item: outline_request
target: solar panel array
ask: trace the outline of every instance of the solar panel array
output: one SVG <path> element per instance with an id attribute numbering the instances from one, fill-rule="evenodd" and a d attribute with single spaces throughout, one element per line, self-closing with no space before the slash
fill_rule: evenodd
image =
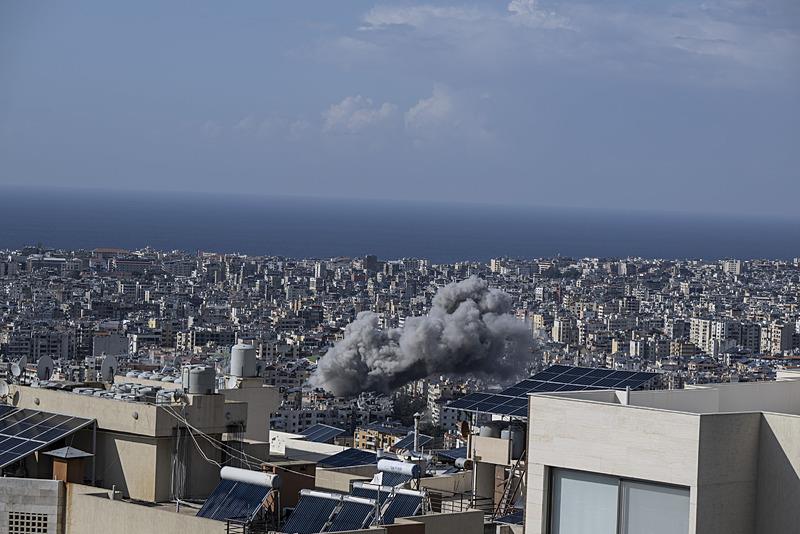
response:
<path id="1" fill-rule="evenodd" d="M 260 509 L 263 502 L 270 490 L 265 486 L 226 479 L 222 479 L 197 513 L 198 517 L 223 521 L 231 519 L 248 521 L 252 519 Z"/>
<path id="2" fill-rule="evenodd" d="M 352 487 L 350 494 L 357 497 L 373 499 L 377 499 L 381 505 L 387 500 L 391 493 L 391 488 L 387 488 L 362 482 L 355 482 Z"/>
<path id="3" fill-rule="evenodd" d="M 414 436 L 413 432 L 402 438 L 392 446 L 396 450 L 409 450 L 413 449 L 414 440 Z M 418 444 L 419 447 L 423 447 L 427 445 L 432 442 L 434 438 L 431 436 L 420 434 L 419 433 Z"/>
<path id="4" fill-rule="evenodd" d="M 358 449 L 350 448 L 320 460 L 317 463 L 323 467 L 333 468 L 340 467 L 350 467 L 364 465 L 377 464 L 377 457 L 375 452 L 365 451 Z"/>
<path id="5" fill-rule="evenodd" d="M 628 387 L 635 389 L 641 388 L 658 375 L 656 373 L 567 366 L 561 365 L 554 365 L 520 382 L 497 393 L 473 393 L 449 403 L 446 407 L 461 410 L 521 417 L 527 417 L 528 394 L 535 393 L 593 390 L 624 389 Z"/>
<path id="6" fill-rule="evenodd" d="M 281 531 L 288 534 L 315 534 L 323 531 L 323 529 L 328 522 L 332 514 L 339 504 L 341 499 L 334 496 L 326 497 L 314 494 L 302 494 L 296 506 Z"/>
<path id="7" fill-rule="evenodd" d="M 397 492 L 391 499 L 381 515 L 381 524 L 390 524 L 394 523 L 395 519 L 399 517 L 407 517 L 417 515 L 421 512 L 423 497 L 422 493 L 412 492 L 414 493 Z"/>
<path id="8" fill-rule="evenodd" d="M 345 433 L 345 430 L 331 426 L 322 424 L 315 424 L 300 433 L 302 434 L 307 441 L 323 443 L 330 443 L 338 436 Z"/>
<path id="9" fill-rule="evenodd" d="M 93 423 L 93 420 L 27 409 L 19 409 L 7 406 L 0 406 L 0 468 L 5 467 L 63 438 L 68 436 Z"/>
<path id="10" fill-rule="evenodd" d="M 380 472 L 380 481 L 381 485 L 386 486 L 391 486 L 393 487 L 402 485 L 407 483 L 413 479 L 413 476 L 401 473 L 384 472 Z"/>
<path id="11" fill-rule="evenodd" d="M 374 516 L 375 508 L 375 501 L 366 502 L 351 500 L 346 498 L 330 524 L 325 530 L 327 532 L 335 532 L 359 530 L 368 526 Z"/>

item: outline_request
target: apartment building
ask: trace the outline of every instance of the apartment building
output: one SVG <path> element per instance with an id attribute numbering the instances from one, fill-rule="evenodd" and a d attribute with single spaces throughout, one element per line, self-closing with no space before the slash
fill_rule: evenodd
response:
<path id="1" fill-rule="evenodd" d="M 541 394 L 529 396 L 529 421 L 525 534 L 632 534 L 644 532 L 656 534 L 760 534 L 797 532 L 800 519 L 800 379 L 788 374 L 778 381 L 698 386 L 683 390 L 613 391 L 591 391 Z"/>

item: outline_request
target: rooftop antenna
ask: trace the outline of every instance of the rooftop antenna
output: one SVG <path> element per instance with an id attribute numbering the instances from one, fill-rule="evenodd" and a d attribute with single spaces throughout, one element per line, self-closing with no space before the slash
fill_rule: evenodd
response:
<path id="1" fill-rule="evenodd" d="M 53 373 L 54 363 L 51 357 L 47 356 L 42 356 L 37 363 L 37 378 L 40 380 L 47 380 L 51 377 Z"/>
<path id="2" fill-rule="evenodd" d="M 101 381 L 106 382 L 113 382 L 114 378 L 118 365 L 116 357 L 112 355 L 107 355 L 104 359 L 101 366 Z"/>
<path id="3" fill-rule="evenodd" d="M 422 416 L 421 412 L 414 413 L 414 423 L 413 440 L 413 444 L 414 452 L 417 453 L 419 446 L 419 423 Z"/>

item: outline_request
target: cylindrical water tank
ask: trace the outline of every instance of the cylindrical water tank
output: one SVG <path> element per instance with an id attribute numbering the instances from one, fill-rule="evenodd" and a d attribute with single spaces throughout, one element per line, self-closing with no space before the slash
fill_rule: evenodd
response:
<path id="1" fill-rule="evenodd" d="M 480 427 L 480 437 L 488 437 L 497 438 L 501 437 L 500 428 L 499 424 L 493 422 L 489 422 Z"/>
<path id="2" fill-rule="evenodd" d="M 377 465 L 378 471 L 408 475 L 416 478 L 420 476 L 420 468 L 418 464 L 386 459 L 379 460 Z"/>
<path id="3" fill-rule="evenodd" d="M 522 455 L 524 447 L 524 440 L 525 438 L 523 430 L 517 425 L 512 425 L 502 431 L 500 437 L 511 441 L 512 460 L 519 459 Z"/>
<path id="4" fill-rule="evenodd" d="M 189 374 L 189 383 L 188 388 L 184 383 L 184 389 L 190 394 L 213 394 L 215 390 L 215 385 L 216 373 L 213 367 L 201 366 L 191 367 Z"/>
<path id="5" fill-rule="evenodd" d="M 253 377 L 257 375 L 256 364 L 256 348 L 252 345 L 242 343 L 233 346 L 231 350 L 230 369 L 230 375 L 238 377 Z"/>
<path id="6" fill-rule="evenodd" d="M 472 467 L 472 460 L 468 459 L 464 457 L 460 457 L 455 460 L 455 467 L 456 467 L 460 469 L 471 469 Z"/>
<path id="7" fill-rule="evenodd" d="M 276 474 L 225 466 L 220 470 L 220 477 L 223 479 L 253 484 L 276 489 L 280 488 L 281 484 L 281 477 Z"/>

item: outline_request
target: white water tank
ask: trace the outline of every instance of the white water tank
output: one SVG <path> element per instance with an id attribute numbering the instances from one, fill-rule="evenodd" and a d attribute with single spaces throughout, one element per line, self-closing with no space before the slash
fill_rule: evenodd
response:
<path id="1" fill-rule="evenodd" d="M 184 391 L 190 394 L 213 394 L 215 390 L 216 373 L 213 367 L 200 365 L 198 366 L 184 366 L 182 370 L 182 384 Z"/>
<path id="2" fill-rule="evenodd" d="M 418 464 L 386 459 L 382 459 L 378 461 L 377 466 L 378 471 L 385 472 L 408 475 L 417 478 L 420 476 L 421 472 L 420 466 Z"/>
<path id="3" fill-rule="evenodd" d="M 233 346 L 231 350 L 230 369 L 230 375 L 238 377 L 253 377 L 257 376 L 256 361 L 256 348 L 252 345 L 239 343 Z"/>
<path id="4" fill-rule="evenodd" d="M 489 422 L 480 427 L 479 436 L 486 437 L 497 438 L 501 437 L 500 427 L 499 423 L 493 422 Z"/>
<path id="5" fill-rule="evenodd" d="M 511 442 L 512 459 L 516 460 L 521 457 L 524 449 L 525 434 L 522 428 L 512 424 L 501 432 L 501 438 L 512 441 Z"/>

